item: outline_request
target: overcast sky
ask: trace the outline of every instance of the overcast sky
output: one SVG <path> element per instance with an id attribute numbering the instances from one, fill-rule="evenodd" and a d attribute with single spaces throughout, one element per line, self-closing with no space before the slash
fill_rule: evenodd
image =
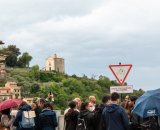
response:
<path id="1" fill-rule="evenodd" d="M 0 0 L 0 39 L 4 41 L 6 45 L 15 44 L 23 52 L 28 51 L 33 57 L 31 65 L 39 64 L 41 68 L 45 66 L 45 58 L 56 53 L 65 59 L 65 69 L 67 74 L 76 74 L 80 76 L 84 74 L 90 77 L 94 74 L 97 78 L 100 74 L 106 76 L 113 80 L 115 79 L 108 67 L 110 64 L 127 63 L 133 64 L 133 67 L 126 81 L 127 81 L 129 85 L 133 85 L 135 89 L 141 88 L 145 90 L 160 88 L 160 58 L 159 60 L 160 52 L 160 0 Z"/>

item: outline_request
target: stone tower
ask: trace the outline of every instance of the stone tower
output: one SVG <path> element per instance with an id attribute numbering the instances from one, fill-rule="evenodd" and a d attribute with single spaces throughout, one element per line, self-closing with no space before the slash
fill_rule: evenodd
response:
<path id="1" fill-rule="evenodd" d="M 45 68 L 46 71 L 54 71 L 64 73 L 65 72 L 64 59 L 59 57 L 55 54 L 54 56 L 50 56 L 46 59 Z"/>

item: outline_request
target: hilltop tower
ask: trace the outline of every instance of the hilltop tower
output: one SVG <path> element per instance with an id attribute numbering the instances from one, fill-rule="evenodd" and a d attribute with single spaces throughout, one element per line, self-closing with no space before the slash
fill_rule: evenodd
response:
<path id="1" fill-rule="evenodd" d="M 64 59 L 59 57 L 55 54 L 54 56 L 49 56 L 46 60 L 45 67 L 45 71 L 54 71 L 64 73 L 65 72 Z"/>

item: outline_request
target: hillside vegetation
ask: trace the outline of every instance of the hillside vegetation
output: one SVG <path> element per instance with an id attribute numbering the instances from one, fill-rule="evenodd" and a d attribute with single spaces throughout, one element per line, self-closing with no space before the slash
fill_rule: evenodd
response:
<path id="1" fill-rule="evenodd" d="M 39 97 L 46 98 L 49 92 L 50 92 L 54 93 L 55 99 L 55 109 L 62 109 L 66 108 L 67 102 L 72 100 L 73 98 L 78 97 L 79 97 L 84 100 L 87 100 L 89 95 L 95 95 L 97 99 L 97 102 L 100 102 L 101 98 L 105 95 L 109 95 L 110 86 L 117 86 L 118 84 L 114 81 L 110 81 L 108 77 L 103 76 L 99 76 L 99 78 L 98 79 L 90 78 L 84 75 L 83 77 L 79 77 L 75 75 L 69 76 L 70 75 L 54 72 L 48 72 L 42 71 L 40 70 L 38 65 L 36 65 L 31 68 L 29 68 L 29 64 L 32 59 L 32 57 L 28 52 L 24 52 L 22 53 L 19 48 L 16 47 L 16 45 L 7 45 L 9 46 L 0 49 L 0 54 L 4 54 L 7 55 L 6 61 L 7 71 L 7 75 L 5 79 L 0 81 L 0 86 L 4 86 L 4 84 L 8 81 L 13 81 L 17 82 L 18 86 L 21 86 L 22 93 L 22 97 Z M 143 92 L 144 91 L 140 89 L 139 91 L 135 90 L 133 94 L 132 95 L 140 96 Z"/>
<path id="2" fill-rule="evenodd" d="M 91 79 L 84 75 L 83 77 L 79 77 L 75 75 L 69 76 L 70 75 L 54 72 L 47 72 L 39 70 L 39 69 L 38 65 L 36 65 L 31 68 L 8 68 L 7 71 L 7 76 L 5 81 L 1 82 L 1 86 L 5 86 L 3 85 L 8 81 L 13 81 L 17 82 L 18 86 L 21 86 L 22 94 L 23 97 L 39 97 L 46 98 L 49 92 L 53 92 L 55 96 L 55 108 L 58 109 L 62 109 L 66 108 L 66 103 L 76 97 L 79 97 L 84 100 L 87 100 L 89 95 L 95 95 L 99 103 L 103 95 L 109 95 L 110 86 L 114 86 L 119 85 L 114 81 L 110 81 L 108 77 L 103 76 L 99 76 L 98 80 L 91 78 Z M 141 90 L 134 90 L 134 93 L 131 95 L 135 95 L 137 96 L 141 95 L 144 91 L 140 89 Z"/>

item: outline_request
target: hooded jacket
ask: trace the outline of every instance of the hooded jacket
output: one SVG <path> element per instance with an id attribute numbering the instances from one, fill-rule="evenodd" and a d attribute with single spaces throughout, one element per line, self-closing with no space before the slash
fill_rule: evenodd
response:
<path id="1" fill-rule="evenodd" d="M 94 130 L 94 113 L 89 111 L 90 110 L 84 110 L 80 112 L 79 118 L 80 118 L 84 119 L 87 129 L 88 130 Z"/>
<path id="2" fill-rule="evenodd" d="M 100 104 L 96 107 L 94 117 L 95 130 L 104 130 L 104 126 L 102 118 L 102 114 L 103 110 L 105 107 L 105 105 L 104 104 Z"/>
<path id="3" fill-rule="evenodd" d="M 65 114 L 65 118 L 66 126 L 65 130 L 76 130 L 77 122 L 79 114 L 79 112 L 75 110 L 70 112 L 70 110 Z"/>
<path id="4" fill-rule="evenodd" d="M 126 112 L 125 114 L 125 110 L 120 106 L 116 104 L 109 104 L 111 105 L 107 105 L 104 109 L 102 115 L 102 116 L 104 123 L 105 130 L 128 130 L 129 121 Z"/>
<path id="5" fill-rule="evenodd" d="M 23 111 L 27 111 L 31 110 L 31 107 L 28 105 L 26 104 L 22 106 L 19 110 L 16 116 L 15 121 L 14 120 L 13 126 L 16 126 L 17 127 L 16 130 L 34 130 L 34 128 L 21 128 L 20 125 L 19 125 L 22 120 L 22 115 Z"/>
<path id="6" fill-rule="evenodd" d="M 42 130 L 55 130 L 55 129 L 58 125 L 57 121 L 56 114 L 55 112 L 49 109 L 43 109 L 41 115 L 40 113 L 39 118 L 41 129 Z"/>

